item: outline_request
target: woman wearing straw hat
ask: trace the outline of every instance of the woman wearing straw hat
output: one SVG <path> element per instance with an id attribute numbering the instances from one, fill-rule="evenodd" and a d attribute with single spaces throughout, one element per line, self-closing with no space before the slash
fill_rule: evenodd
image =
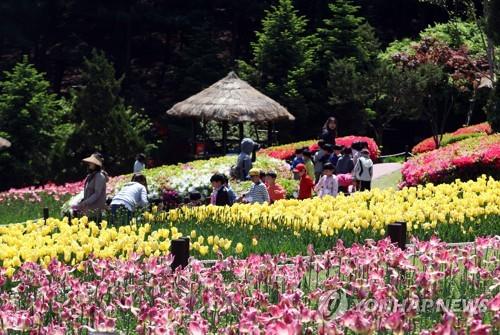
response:
<path id="1" fill-rule="evenodd" d="M 87 215 L 95 214 L 98 220 L 100 217 L 101 211 L 106 208 L 106 184 L 108 180 L 108 175 L 103 169 L 103 156 L 99 153 L 95 153 L 90 156 L 81 160 L 88 165 L 88 174 L 85 181 L 84 188 L 84 193 L 83 200 L 77 205 L 75 209 Z"/>

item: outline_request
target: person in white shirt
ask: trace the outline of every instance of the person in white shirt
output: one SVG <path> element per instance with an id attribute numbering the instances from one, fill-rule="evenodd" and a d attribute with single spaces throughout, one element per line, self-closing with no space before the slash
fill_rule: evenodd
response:
<path id="1" fill-rule="evenodd" d="M 139 207 L 143 207 L 148 205 L 147 192 L 147 184 L 146 177 L 141 174 L 137 173 L 133 175 L 131 182 L 125 184 L 113 198 L 111 204 L 112 223 L 114 223 L 117 215 L 119 211 L 126 212 L 128 220 L 127 224 L 130 220 L 133 212 Z"/>
<path id="2" fill-rule="evenodd" d="M 337 176 L 333 174 L 335 169 L 332 163 L 325 163 L 323 169 L 323 174 L 320 178 L 314 189 L 317 194 L 321 197 L 327 196 L 327 195 L 335 197 L 338 193 L 338 183 Z"/>
<path id="3" fill-rule="evenodd" d="M 370 154 L 368 149 L 364 149 L 360 151 L 360 156 L 353 170 L 353 176 L 355 180 L 359 181 L 359 190 L 362 191 L 367 190 L 371 190 L 371 182 L 373 175 L 373 163 L 370 158 Z"/>
<path id="4" fill-rule="evenodd" d="M 136 156 L 136 160 L 134 164 L 133 171 L 133 173 L 139 173 L 143 170 L 145 169 L 145 165 L 146 159 L 144 154 L 142 153 L 141 153 Z"/>

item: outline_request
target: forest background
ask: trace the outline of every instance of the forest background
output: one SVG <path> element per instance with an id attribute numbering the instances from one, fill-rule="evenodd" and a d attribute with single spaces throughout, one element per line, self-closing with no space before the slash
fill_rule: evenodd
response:
<path id="1" fill-rule="evenodd" d="M 154 165 L 186 161 L 191 151 L 191 121 L 167 118 L 165 111 L 174 104 L 209 86 L 233 70 L 258 89 L 284 105 L 298 119 L 294 123 L 277 125 L 278 139 L 282 143 L 315 138 L 327 116 L 335 116 L 339 122 L 339 135 L 364 134 L 374 137 L 386 153 L 399 151 L 425 137 L 486 120 L 498 131 L 499 91 L 495 82 L 498 59 L 500 1 L 438 0 L 294 0 L 192 0 L 188 1 L 144 0 L 37 0 L 4 0 L 0 4 L 0 135 L 13 143 L 12 149 L 0 152 L 0 189 L 80 179 L 83 174 L 80 159 L 98 149 L 106 156 L 106 167 L 112 175 L 129 171 L 136 153 L 145 152 Z M 212 137 L 219 134 L 218 125 L 209 124 L 207 130 Z M 202 125 L 198 124 L 198 133 L 202 136 Z"/>

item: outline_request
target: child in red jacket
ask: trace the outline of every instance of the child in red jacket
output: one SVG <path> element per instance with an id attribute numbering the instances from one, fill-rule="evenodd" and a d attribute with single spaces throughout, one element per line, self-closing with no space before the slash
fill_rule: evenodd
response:
<path id="1" fill-rule="evenodd" d="M 299 190 L 298 199 L 307 199 L 312 197 L 312 193 L 314 188 L 314 182 L 307 172 L 306 167 L 304 164 L 298 164 L 294 170 L 295 173 L 299 174 L 300 178 Z"/>

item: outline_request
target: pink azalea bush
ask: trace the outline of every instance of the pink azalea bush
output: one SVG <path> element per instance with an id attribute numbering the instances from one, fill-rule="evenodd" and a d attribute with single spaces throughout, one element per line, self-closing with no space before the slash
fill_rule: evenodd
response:
<path id="1" fill-rule="evenodd" d="M 135 256 L 127 260 L 105 259 L 90 259 L 76 266 L 68 266 L 55 259 L 45 269 L 34 263 L 26 263 L 9 279 L 0 270 L 0 335 L 9 334 L 15 331 L 30 334 L 82 334 L 89 330 L 142 334 L 371 334 L 379 333 L 412 334 L 496 334 L 500 329 L 500 269 L 497 264 L 500 253 L 500 241 L 498 237 L 478 238 L 474 244 L 451 248 L 435 239 L 425 242 L 414 240 L 414 246 L 402 251 L 386 240 L 345 248 L 341 241 L 329 251 L 316 256 L 310 247 L 308 255 L 289 258 L 283 256 L 253 255 L 246 259 L 225 258 L 207 266 L 192 258 L 188 267 L 171 272 L 171 257 L 149 258 Z M 458 307 L 448 302 L 453 299 L 467 302 Z"/>
<path id="2" fill-rule="evenodd" d="M 430 182 L 435 183 L 450 182 L 457 178 L 464 179 L 473 179 L 484 173 L 492 175 L 498 179 L 500 168 L 500 134 L 496 134 L 488 136 L 471 138 L 416 156 L 403 164 L 402 171 L 403 181 L 400 186 L 414 186 Z"/>
<path id="3" fill-rule="evenodd" d="M 441 146 L 445 146 L 448 144 L 456 142 L 469 136 L 474 136 L 487 135 L 492 134 L 492 130 L 490 125 L 486 122 L 479 124 L 461 128 L 452 133 L 448 133 L 444 134 L 441 142 Z M 434 150 L 436 147 L 435 142 L 433 137 L 429 137 L 420 142 L 412 148 L 412 154 L 418 154 Z"/>
<path id="4" fill-rule="evenodd" d="M 466 127 L 459 128 L 459 129 L 452 133 L 452 135 L 459 135 L 475 133 L 479 133 L 492 134 L 492 129 L 488 122 L 484 122 L 479 124 Z"/>
<path id="5" fill-rule="evenodd" d="M 296 149 L 308 147 L 310 151 L 314 151 L 318 150 L 317 140 L 311 140 L 307 141 L 293 143 L 279 146 L 270 147 L 259 151 L 260 154 L 264 154 L 274 158 L 285 160 L 291 159 L 294 154 Z M 368 148 L 370 152 L 370 157 L 375 160 L 380 156 L 380 152 L 378 147 L 376 143 L 372 138 L 363 136 L 346 136 L 344 137 L 340 137 L 336 139 L 336 144 L 341 145 L 345 147 L 350 147 L 355 142 L 360 141 L 364 141 L 368 143 Z"/>

